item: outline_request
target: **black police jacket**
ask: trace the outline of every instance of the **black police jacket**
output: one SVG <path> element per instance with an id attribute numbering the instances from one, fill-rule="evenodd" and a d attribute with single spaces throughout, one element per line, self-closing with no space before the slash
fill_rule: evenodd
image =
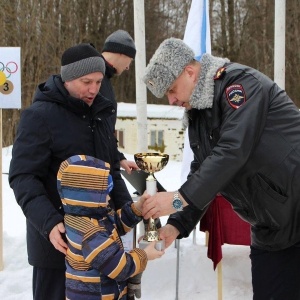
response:
<path id="1" fill-rule="evenodd" d="M 113 132 L 115 132 L 115 126 L 117 118 L 117 99 L 116 101 L 114 90 L 112 85 L 111 80 L 114 75 L 116 71 L 114 67 L 109 64 L 105 59 L 106 58 L 102 57 L 104 59 L 106 67 L 105 74 L 104 78 L 103 78 L 100 90 L 101 95 L 102 95 L 112 102 L 112 104 L 115 110 L 115 114 L 112 115 L 109 119 L 110 119 Z M 125 155 L 123 153 L 119 151 L 119 157 L 120 161 L 126 159 Z"/>
<path id="2" fill-rule="evenodd" d="M 120 174 L 119 161 L 116 142 L 109 123 L 107 119 L 116 112 L 110 102 L 99 94 L 90 108 L 84 101 L 70 97 L 62 82 L 60 76 L 52 76 L 44 83 L 39 86 L 34 97 L 33 104 L 22 113 L 15 141 L 13 147 L 9 175 L 9 182 L 14 192 L 17 201 L 22 209 L 27 220 L 27 241 L 29 264 L 40 267 L 59 268 L 65 268 L 64 255 L 55 249 L 48 239 L 49 233 L 56 224 L 63 221 L 64 214 L 60 198 L 57 189 L 57 172 L 61 162 L 71 156 L 78 154 L 84 154 L 96 157 L 110 163 L 114 183 L 114 187 L 111 194 L 111 198 L 115 206 L 119 208 L 128 201 L 133 201 Z"/>
<path id="3" fill-rule="evenodd" d="M 300 115 L 298 109 L 284 91 L 266 76 L 256 70 L 233 62 L 227 66 L 215 80 L 213 108 L 201 110 L 193 109 L 189 112 L 189 131 L 190 145 L 194 153 L 195 159 L 191 165 L 191 173 L 188 179 L 180 188 L 180 192 L 189 205 L 184 213 L 171 215 L 168 222 L 178 228 L 183 236 L 187 236 L 201 217 L 210 203 L 219 191 L 229 201 L 239 216 L 251 224 L 252 237 L 252 245 L 260 249 L 277 250 L 286 248 L 300 241 Z"/>

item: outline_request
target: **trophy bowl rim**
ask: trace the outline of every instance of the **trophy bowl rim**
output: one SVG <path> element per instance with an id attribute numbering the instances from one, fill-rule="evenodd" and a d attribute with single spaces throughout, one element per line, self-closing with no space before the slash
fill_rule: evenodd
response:
<path id="1" fill-rule="evenodd" d="M 139 153 L 135 153 L 134 156 L 134 157 L 143 156 L 161 156 L 165 158 L 169 159 L 169 155 L 165 153 L 155 152 L 137 152 Z"/>
<path id="2" fill-rule="evenodd" d="M 166 166 L 169 160 L 169 155 L 165 153 L 153 152 L 141 152 L 134 154 L 134 157 L 135 161 L 140 168 L 144 171 L 148 173 L 152 173 L 160 171 Z M 160 157 L 162 158 L 161 163 L 161 167 L 158 169 L 154 171 L 149 170 L 142 165 L 141 166 L 140 162 L 144 156 L 145 158 L 146 156 L 151 157 L 151 156 L 156 157 Z"/>

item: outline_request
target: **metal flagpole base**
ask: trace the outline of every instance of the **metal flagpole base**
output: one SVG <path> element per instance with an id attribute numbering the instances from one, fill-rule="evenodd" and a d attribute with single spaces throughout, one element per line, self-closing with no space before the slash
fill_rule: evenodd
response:
<path id="1" fill-rule="evenodd" d="M 176 267 L 176 293 L 175 300 L 178 300 L 179 294 L 179 272 L 180 256 L 180 241 L 181 240 L 177 239 L 175 241 L 175 247 L 177 248 L 177 252 Z"/>

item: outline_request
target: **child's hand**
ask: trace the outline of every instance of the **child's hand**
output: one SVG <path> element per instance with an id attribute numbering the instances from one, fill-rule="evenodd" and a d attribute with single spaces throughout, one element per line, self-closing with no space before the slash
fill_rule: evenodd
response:
<path id="1" fill-rule="evenodd" d="M 138 243 L 143 240 L 144 236 L 145 235 L 143 235 L 139 237 L 137 241 L 138 241 Z"/>
<path id="2" fill-rule="evenodd" d="M 148 260 L 153 260 L 157 258 L 159 258 L 165 253 L 164 251 L 160 251 L 156 250 L 155 246 L 156 242 L 157 241 L 154 241 L 150 243 L 144 250 L 146 252 Z"/>
<path id="3" fill-rule="evenodd" d="M 142 209 L 143 203 L 144 203 L 146 199 L 150 198 L 150 195 L 145 191 L 143 195 L 140 197 L 138 201 L 134 203 L 135 207 L 137 210 L 142 211 Z"/>

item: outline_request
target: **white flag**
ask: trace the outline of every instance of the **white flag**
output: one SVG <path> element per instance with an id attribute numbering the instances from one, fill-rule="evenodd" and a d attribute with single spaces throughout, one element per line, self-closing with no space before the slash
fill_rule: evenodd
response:
<path id="1" fill-rule="evenodd" d="M 191 47 L 195 53 L 195 59 L 199 61 L 204 53 L 211 53 L 211 39 L 210 34 L 209 11 L 209 5 L 208 0 L 192 0 L 191 7 L 189 13 L 186 27 L 184 37 L 184 41 L 187 45 Z M 188 134 L 187 129 L 185 133 L 183 156 L 181 171 L 181 182 L 184 183 L 190 170 L 190 164 L 193 159 L 193 153 L 189 145 Z"/>

